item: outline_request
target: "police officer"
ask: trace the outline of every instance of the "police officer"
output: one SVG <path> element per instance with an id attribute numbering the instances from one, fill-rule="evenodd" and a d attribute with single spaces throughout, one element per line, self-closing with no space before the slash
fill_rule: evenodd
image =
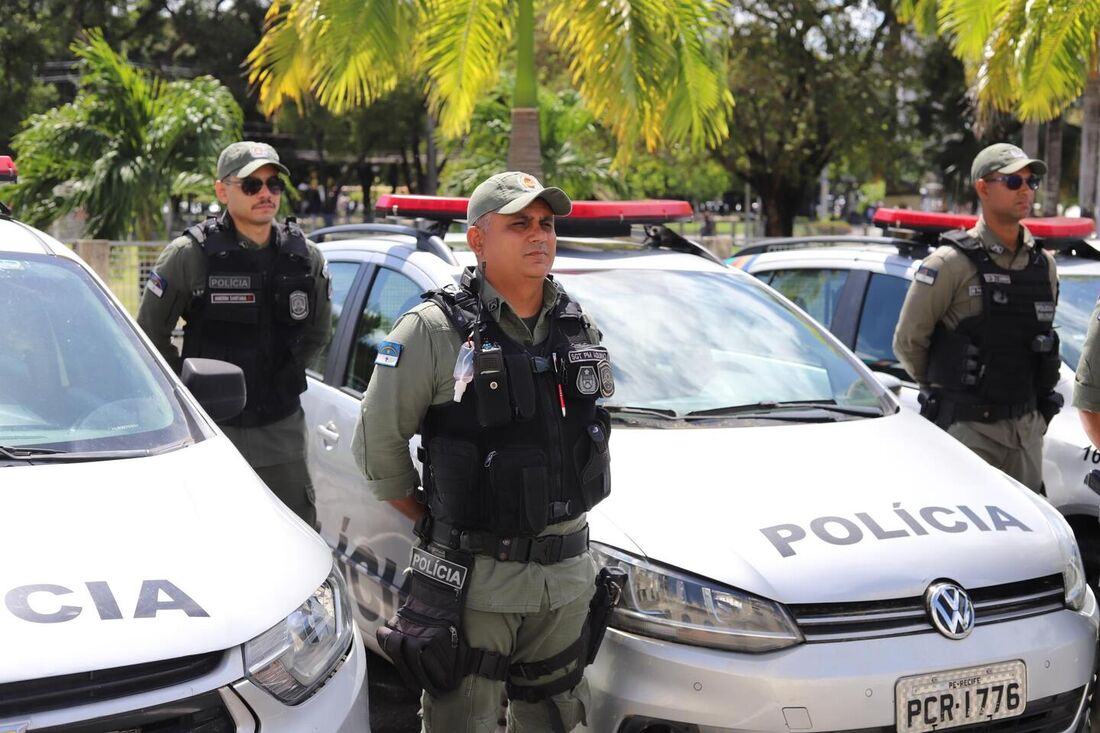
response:
<path id="1" fill-rule="evenodd" d="M 1090 319 L 1086 337 L 1076 371 L 1072 403 L 1078 409 L 1081 422 L 1086 434 L 1094 447 L 1100 445 L 1100 300 L 1098 300 Z"/>
<path id="2" fill-rule="evenodd" d="M 1053 257 L 1039 248 L 1020 221 L 1031 214 L 1035 192 L 1046 169 L 1045 162 L 1029 157 L 1017 146 L 1001 143 L 984 148 L 973 161 L 971 176 L 983 210 L 975 228 L 943 233 L 940 246 L 920 264 L 904 303 L 894 337 L 894 351 L 903 366 L 921 386 L 922 413 L 989 462 L 1036 491 L 1041 491 L 1042 439 L 1048 422 L 1061 407 L 1061 397 L 1052 391 L 1057 382 L 1060 357 L 1053 322 L 1059 286 Z"/>
<path id="3" fill-rule="evenodd" d="M 585 512 L 607 495 L 610 487 L 607 415 L 594 401 L 613 392 L 610 362 L 594 323 L 548 274 L 556 254 L 555 215 L 569 214 L 572 202 L 560 188 L 545 188 L 531 175 L 509 171 L 484 180 L 469 198 L 467 241 L 479 264 L 464 273 L 460 287 L 425 294 L 426 301 L 404 314 L 380 348 L 373 377 L 365 394 L 354 448 L 372 493 L 415 521 L 421 545 L 413 551 L 408 601 L 379 634 L 379 643 L 409 680 L 425 688 L 422 713 L 425 731 L 495 731 L 505 682 L 510 731 L 566 731 L 583 721 L 589 692 L 582 671 L 602 630 L 590 619 L 608 586 L 600 584 L 590 552 Z M 425 489 L 411 461 L 407 444 L 420 429 Z"/>
<path id="4" fill-rule="evenodd" d="M 238 365 L 245 374 L 247 402 L 242 414 L 220 426 L 270 489 L 308 524 L 315 525 L 314 493 L 306 465 L 305 423 L 299 396 L 306 388 L 305 367 L 328 339 L 331 311 L 328 272 L 320 252 L 292 220 L 280 226 L 274 222 L 285 186 L 280 174 L 290 175 L 271 145 L 247 141 L 230 144 L 219 156 L 215 193 L 225 213 L 190 228 L 163 251 L 148 279 L 137 320 L 161 353 L 177 370 L 185 357 L 217 358 Z M 179 318 L 185 319 L 182 358 L 169 340 Z"/>

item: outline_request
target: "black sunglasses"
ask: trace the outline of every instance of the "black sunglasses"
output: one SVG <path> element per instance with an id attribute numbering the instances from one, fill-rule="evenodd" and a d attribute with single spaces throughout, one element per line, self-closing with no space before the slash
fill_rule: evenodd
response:
<path id="1" fill-rule="evenodd" d="M 1025 182 L 1030 189 L 1034 191 L 1040 187 L 1041 183 L 1041 178 L 1034 175 L 1029 176 L 1026 178 L 1015 174 L 986 178 L 985 180 L 990 183 L 1003 182 L 1007 189 L 1013 191 L 1019 190 Z"/>
<path id="2" fill-rule="evenodd" d="M 225 179 L 223 182 L 227 184 L 240 186 L 242 193 L 248 196 L 256 195 L 265 185 L 270 192 L 277 195 L 282 193 L 285 189 L 285 185 L 282 179 L 278 175 L 274 175 L 265 180 L 250 176 L 235 180 Z"/>

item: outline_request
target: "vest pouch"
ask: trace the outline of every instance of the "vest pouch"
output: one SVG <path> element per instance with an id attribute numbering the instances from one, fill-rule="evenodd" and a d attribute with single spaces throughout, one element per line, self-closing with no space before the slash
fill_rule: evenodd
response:
<path id="1" fill-rule="evenodd" d="M 602 346 L 587 344 L 574 344 L 562 356 L 562 384 L 566 397 L 572 399 L 593 400 L 602 397 L 611 397 L 614 393 L 614 379 L 608 350 Z"/>
<path id="2" fill-rule="evenodd" d="M 276 321 L 282 324 L 296 326 L 312 320 L 316 303 L 314 283 L 312 277 L 299 275 L 295 276 L 277 275 L 275 279 L 274 293 L 275 301 L 275 313 Z"/>
<path id="3" fill-rule="evenodd" d="M 578 440 L 573 449 L 574 462 L 584 504 L 584 510 L 588 511 L 610 494 L 610 455 L 608 442 L 609 430 L 607 422 L 595 422 L 586 427 L 584 436 Z"/>
<path id="4" fill-rule="evenodd" d="M 525 354 L 507 354 L 505 358 L 507 369 L 509 387 L 515 421 L 524 421 L 532 419 L 535 415 L 537 410 L 536 390 L 531 358 Z"/>
<path id="5" fill-rule="evenodd" d="M 421 688 L 436 697 L 456 689 L 466 674 L 468 649 L 461 630 L 461 625 L 467 578 L 473 557 L 451 552 L 442 557 L 416 546 L 412 554 L 409 593 L 399 611 L 375 632 L 379 645 L 408 683 Z M 454 561 L 460 556 L 465 556 L 465 564 Z"/>
<path id="6" fill-rule="evenodd" d="M 510 399 L 507 374 L 503 371 L 495 373 L 475 374 L 473 380 L 478 420 L 481 426 L 486 428 L 497 427 L 508 424 L 512 422 L 512 411 Z"/>
<path id="7" fill-rule="evenodd" d="M 458 525 L 483 526 L 486 520 L 488 508 L 482 494 L 481 475 L 482 463 L 477 446 L 470 442 L 438 437 L 432 439 L 428 447 L 429 468 L 431 477 L 431 489 L 429 493 L 429 505 L 432 515 Z"/>
<path id="8" fill-rule="evenodd" d="M 500 535 L 536 536 L 545 529 L 548 522 L 549 500 L 548 457 L 544 450 L 533 447 L 519 447 L 494 451 L 489 454 L 485 462 L 493 498 L 493 530 Z"/>

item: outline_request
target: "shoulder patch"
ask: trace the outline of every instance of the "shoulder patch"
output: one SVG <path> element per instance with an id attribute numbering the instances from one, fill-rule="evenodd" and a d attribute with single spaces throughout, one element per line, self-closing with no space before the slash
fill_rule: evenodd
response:
<path id="1" fill-rule="evenodd" d="M 926 285 L 933 285 L 938 275 L 938 270 L 928 266 L 921 266 L 913 276 L 916 281 Z"/>
<path id="2" fill-rule="evenodd" d="M 164 291 L 167 286 L 167 280 L 154 271 L 151 271 L 146 282 L 146 291 L 151 293 L 159 298 L 163 297 Z"/>
<path id="3" fill-rule="evenodd" d="M 379 344 L 375 364 L 390 367 L 397 367 L 403 346 L 399 343 L 388 341 L 384 341 Z"/>

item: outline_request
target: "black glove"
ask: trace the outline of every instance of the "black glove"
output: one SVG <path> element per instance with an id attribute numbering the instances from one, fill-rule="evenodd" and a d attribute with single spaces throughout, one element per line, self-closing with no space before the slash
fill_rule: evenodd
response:
<path id="1" fill-rule="evenodd" d="M 1059 413 L 1064 405 L 1064 396 L 1057 392 L 1051 391 L 1038 399 L 1037 408 L 1040 412 L 1045 422 L 1049 425 L 1054 416 Z"/>

